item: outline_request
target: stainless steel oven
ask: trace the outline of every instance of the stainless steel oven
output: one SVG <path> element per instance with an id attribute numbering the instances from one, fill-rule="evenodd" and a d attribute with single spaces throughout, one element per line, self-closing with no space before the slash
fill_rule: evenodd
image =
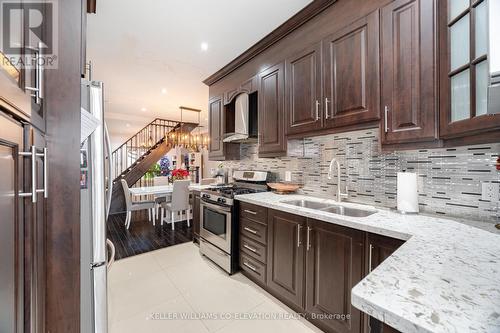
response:
<path id="1" fill-rule="evenodd" d="M 232 224 L 232 211 L 231 207 L 222 206 L 206 202 L 202 198 L 201 205 L 201 210 L 200 231 L 200 235 L 207 241 L 229 254 L 231 250 Z"/>
<path id="2" fill-rule="evenodd" d="M 268 174 L 267 172 L 247 171 L 235 171 L 232 178 L 237 181 L 231 185 L 219 186 L 203 190 L 201 194 L 200 211 L 200 253 L 216 263 L 230 274 L 235 273 L 238 269 L 238 245 L 239 228 L 234 199 L 238 195 L 253 193 L 267 190 L 266 182 Z"/>

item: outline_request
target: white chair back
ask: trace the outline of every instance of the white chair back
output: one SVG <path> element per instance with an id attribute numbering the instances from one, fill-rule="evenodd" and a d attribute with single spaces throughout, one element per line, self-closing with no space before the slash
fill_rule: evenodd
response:
<path id="1" fill-rule="evenodd" d="M 173 189 L 171 207 L 171 211 L 181 211 L 189 209 L 189 190 L 190 180 L 178 180 L 173 182 Z"/>
<path id="2" fill-rule="evenodd" d="M 154 186 L 164 186 L 169 185 L 169 181 L 168 177 L 164 176 L 156 176 L 158 177 L 154 177 Z"/>
<path id="3" fill-rule="evenodd" d="M 210 185 L 215 183 L 216 182 L 216 178 L 204 178 L 202 179 L 201 180 L 200 185 Z"/>
<path id="4" fill-rule="evenodd" d="M 125 199 L 127 211 L 130 211 L 131 209 L 132 202 L 131 201 L 131 196 L 128 185 L 125 179 L 121 179 L 121 182 Z"/>

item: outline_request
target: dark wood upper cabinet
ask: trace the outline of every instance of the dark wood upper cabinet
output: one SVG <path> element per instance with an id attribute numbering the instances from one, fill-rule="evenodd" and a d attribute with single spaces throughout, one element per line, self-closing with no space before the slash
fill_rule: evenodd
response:
<path id="1" fill-rule="evenodd" d="M 283 63 L 280 63 L 265 70 L 259 74 L 258 115 L 259 141 L 259 157 L 270 157 L 286 155 L 286 140 L 284 126 L 284 80 L 285 76 Z"/>
<path id="2" fill-rule="evenodd" d="M 326 127 L 338 127 L 356 125 L 361 123 L 380 119 L 380 88 L 379 79 L 380 75 L 379 56 L 379 12 L 377 11 L 355 22 L 324 39 L 324 89 L 325 95 L 324 102 Z"/>
<path id="3" fill-rule="evenodd" d="M 437 56 L 436 49 L 437 37 L 436 0 L 397 0 L 382 8 L 381 16 L 382 99 L 383 115 L 382 126 L 382 144 L 395 144 L 425 141 L 432 141 L 438 139 L 437 116 L 438 103 L 437 88 Z"/>
<path id="4" fill-rule="evenodd" d="M 209 147 L 209 158 L 215 160 L 219 159 L 224 158 L 224 146 L 223 139 L 225 124 L 225 119 L 223 106 L 222 101 L 222 97 L 215 97 L 210 100 L 208 109 L 209 121 L 209 134 L 210 138 Z"/>
<path id="5" fill-rule="evenodd" d="M 462 145 L 489 142 L 500 142 L 500 115 L 487 115 L 488 97 L 487 87 L 489 80 L 488 64 L 490 57 L 487 47 L 477 47 L 478 43 L 476 31 L 485 21 L 476 19 L 481 10 L 488 11 L 488 1 L 471 1 L 469 6 L 461 13 L 453 17 L 449 17 L 448 1 L 439 1 L 440 19 L 439 26 L 441 38 L 439 46 L 441 51 L 439 59 L 440 67 L 440 135 L 445 139 Z M 452 45 L 451 31 L 461 24 L 466 25 L 469 29 L 460 41 L 456 40 L 457 45 Z M 471 51 L 464 57 L 456 57 L 458 53 L 463 53 L 466 48 Z M 452 56 L 463 60 L 456 64 L 451 64 Z"/>
<path id="6" fill-rule="evenodd" d="M 306 236 L 306 250 L 307 254 L 306 265 L 306 309 L 307 313 L 313 313 L 328 319 L 317 319 L 312 321 L 326 332 L 342 333 L 347 332 L 361 332 L 363 325 L 363 317 L 360 311 L 351 305 L 351 289 L 364 277 L 365 245 L 365 232 L 315 220 L 308 220 Z M 335 319 L 335 315 L 339 314 L 350 315 L 350 319 Z"/>
<path id="7" fill-rule="evenodd" d="M 267 287 L 280 298 L 285 300 L 297 309 L 303 309 L 304 277 L 305 243 L 304 239 L 306 224 L 306 218 L 299 216 L 273 210 L 268 210 L 268 248 L 267 271 Z"/>
<path id="8" fill-rule="evenodd" d="M 317 43 L 305 49 L 286 60 L 286 96 L 287 134 L 294 134 L 313 131 L 322 128 L 322 119 L 323 113 L 321 104 L 322 96 L 321 63 L 321 43 Z"/>

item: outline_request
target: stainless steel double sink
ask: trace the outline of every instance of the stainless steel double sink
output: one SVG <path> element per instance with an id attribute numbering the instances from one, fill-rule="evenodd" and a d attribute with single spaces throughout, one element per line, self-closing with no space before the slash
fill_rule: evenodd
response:
<path id="1" fill-rule="evenodd" d="M 334 214 L 347 216 L 352 217 L 366 217 L 376 213 L 376 211 L 358 209 L 354 208 L 346 207 L 338 205 L 307 200 L 291 200 L 287 201 L 282 201 L 281 203 L 309 209 L 317 210 Z"/>

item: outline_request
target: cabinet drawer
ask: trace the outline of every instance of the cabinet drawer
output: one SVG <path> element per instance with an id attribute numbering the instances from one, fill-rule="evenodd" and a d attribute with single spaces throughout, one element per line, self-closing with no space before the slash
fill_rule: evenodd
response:
<path id="1" fill-rule="evenodd" d="M 267 257 L 266 246 L 260 244 L 246 237 L 241 237 L 240 244 L 240 250 L 255 259 L 265 264 L 266 263 Z"/>
<path id="2" fill-rule="evenodd" d="M 240 265 L 241 269 L 245 272 L 251 277 L 262 284 L 265 284 L 266 278 L 266 266 L 253 259 L 245 254 L 241 253 L 240 256 Z"/>
<path id="3" fill-rule="evenodd" d="M 260 206 L 255 205 L 246 203 L 240 203 L 240 205 L 239 214 L 240 218 L 245 218 L 249 219 L 265 224 L 267 224 L 267 208 Z"/>
<path id="4" fill-rule="evenodd" d="M 259 242 L 265 245 L 267 244 L 267 226 L 257 222 L 244 218 L 240 220 L 240 233 L 242 237 L 247 237 Z"/>

